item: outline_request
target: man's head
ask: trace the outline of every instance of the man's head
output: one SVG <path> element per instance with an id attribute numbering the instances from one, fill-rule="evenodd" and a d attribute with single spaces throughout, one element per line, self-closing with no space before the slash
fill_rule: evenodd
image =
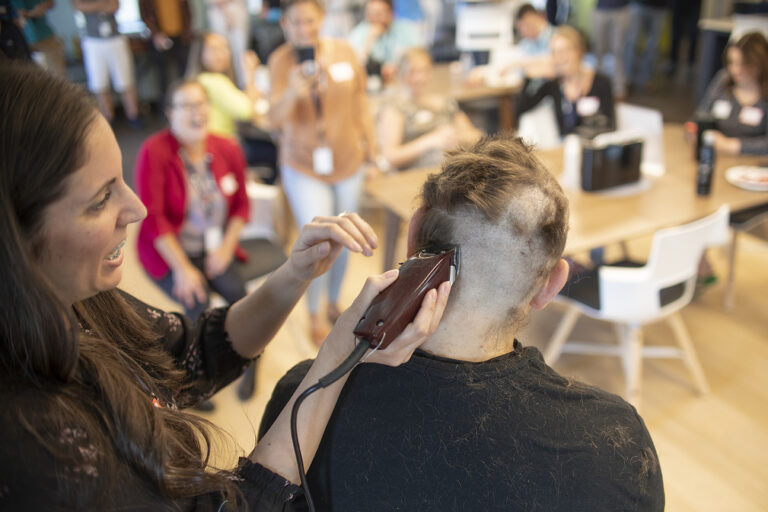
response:
<path id="1" fill-rule="evenodd" d="M 519 36 L 524 39 L 536 39 L 540 33 L 548 24 L 546 17 L 539 11 L 530 4 L 524 4 L 517 11 L 514 22 L 515 28 Z"/>
<path id="2" fill-rule="evenodd" d="M 381 25 L 386 29 L 393 22 L 393 8 L 391 0 L 369 0 L 366 5 L 365 10 L 365 20 L 370 24 Z"/>
<path id="3" fill-rule="evenodd" d="M 471 147 L 459 149 L 448 154 L 439 173 L 431 175 L 423 188 L 420 207 L 411 223 L 409 234 L 409 254 L 421 249 L 437 250 L 452 245 L 460 244 L 462 257 L 460 275 L 452 294 L 448 310 L 467 314 L 487 316 L 486 327 L 502 333 L 518 327 L 531 306 L 541 308 L 563 287 L 567 266 L 561 259 L 568 228 L 568 201 L 556 180 L 521 139 L 502 136 L 485 137 Z"/>

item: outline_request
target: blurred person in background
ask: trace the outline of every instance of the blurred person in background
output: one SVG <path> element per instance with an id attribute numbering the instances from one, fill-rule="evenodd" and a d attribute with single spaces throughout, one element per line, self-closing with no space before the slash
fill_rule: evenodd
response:
<path id="1" fill-rule="evenodd" d="M 233 55 L 226 38 L 216 33 L 204 33 L 196 43 L 188 76 L 196 78 L 205 89 L 210 102 L 209 127 L 212 134 L 239 140 L 249 166 L 257 166 L 269 168 L 270 172 L 261 177 L 268 183 L 274 183 L 277 173 L 277 149 L 268 131 L 268 115 L 269 103 L 256 80 L 256 72 L 260 65 L 259 57 L 250 49 L 242 55 L 242 66 L 246 71 L 245 87 L 241 91 L 234 81 Z"/>
<path id="2" fill-rule="evenodd" d="M 728 154 L 743 154 L 768 155 L 768 44 L 764 35 L 758 32 L 744 34 L 739 40 L 728 43 L 724 52 L 724 62 L 725 68 L 718 72 L 712 80 L 697 110 L 697 114 L 714 118 L 716 134 L 714 146 L 716 151 Z"/>
<path id="3" fill-rule="evenodd" d="M 31 59 L 31 54 L 22 30 L 23 20 L 12 4 L 10 0 L 0 0 L 0 61 L 8 59 L 17 59 L 26 60 Z"/>
<path id="4" fill-rule="evenodd" d="M 593 12 L 592 25 L 592 33 L 594 52 L 597 59 L 597 67 L 607 73 L 605 66 L 605 57 L 610 54 L 613 58 L 613 67 L 611 75 L 613 79 L 613 92 L 617 100 L 622 101 L 626 96 L 626 82 L 624 56 L 626 49 L 626 38 L 629 21 L 629 0 L 598 0 Z"/>
<path id="5" fill-rule="evenodd" d="M 226 38 L 233 56 L 235 80 L 240 87 L 246 87 L 248 70 L 244 66 L 243 56 L 249 47 L 250 39 L 250 15 L 246 0 L 206 0 L 207 16 L 209 30 Z"/>
<path id="6" fill-rule="evenodd" d="M 26 40 L 33 54 L 33 58 L 51 73 L 62 78 L 66 78 L 66 64 L 63 44 L 54 33 L 46 18 L 46 13 L 54 7 L 54 0 L 12 0 L 12 3 L 21 17 L 25 20 L 24 29 Z"/>
<path id="7" fill-rule="evenodd" d="M 423 40 L 416 27 L 411 21 L 395 19 L 393 13 L 392 0 L 368 0 L 365 7 L 365 19 L 353 29 L 348 38 L 350 43 L 357 53 L 361 61 L 366 68 L 369 75 L 380 75 L 384 82 L 388 82 L 395 74 L 398 60 L 406 49 L 423 45 Z"/>
<path id="8" fill-rule="evenodd" d="M 288 42 L 272 53 L 269 61 L 270 79 L 270 118 L 272 126 L 280 132 L 280 170 L 282 184 L 298 226 L 302 227 L 318 216 L 328 216 L 357 210 L 364 178 L 379 157 L 366 89 L 366 75 L 354 50 L 345 41 L 321 38 L 319 34 L 324 12 L 320 0 L 283 0 L 281 24 Z M 311 336 L 314 343 L 321 343 L 329 327 L 327 322 L 335 322 L 340 312 L 338 300 L 346 267 L 347 253 L 342 251 L 327 277 L 313 281 L 307 292 Z M 324 294 L 327 298 L 326 312 L 321 315 L 320 304 Z"/>
<path id="9" fill-rule="evenodd" d="M 139 118 L 137 92 L 136 94 L 133 57 L 126 37 L 119 32 L 114 13 L 119 9 L 119 0 L 72 0 L 72 5 L 84 15 L 85 27 L 82 42 L 83 57 L 89 90 L 96 95 L 100 111 L 109 122 L 114 121 L 114 107 L 111 86 L 121 95 L 123 108 L 131 126 L 136 129 L 144 128 Z"/>
<path id="10" fill-rule="evenodd" d="M 387 164 L 379 166 L 400 169 L 423 167 L 436 167 L 442 161 L 445 151 L 452 149 L 461 144 L 474 142 L 482 136 L 454 100 L 429 93 L 429 87 L 432 77 L 432 60 L 427 50 L 420 48 L 413 48 L 406 51 L 400 60 L 399 75 L 403 86 L 401 94 L 385 102 L 378 119 L 378 132 L 382 155 Z"/>
<path id="11" fill-rule="evenodd" d="M 582 125 L 607 131 L 615 128 L 615 111 L 611 80 L 606 76 L 584 65 L 583 58 L 586 52 L 586 45 L 582 36 L 576 29 L 564 25 L 556 28 L 550 43 L 556 78 L 546 81 L 540 85 L 532 86 L 532 77 L 528 77 L 523 88 L 516 101 L 516 110 L 518 117 L 537 106 L 546 97 L 552 97 L 555 116 L 561 137 L 573 133 Z"/>
<path id="12" fill-rule="evenodd" d="M 185 73 L 192 36 L 192 28 L 191 11 L 188 0 L 139 0 L 140 17 L 150 32 L 151 38 L 150 53 L 158 81 L 160 102 L 162 103 L 164 94 L 168 89 L 169 85 Z"/>
<path id="13" fill-rule="evenodd" d="M 629 22 L 626 43 L 626 49 L 624 61 L 627 80 L 631 85 L 647 90 L 649 86 L 649 81 L 652 77 L 654 65 L 657 60 L 658 43 L 661 36 L 661 31 L 666 15 L 667 0 L 634 0 L 629 7 Z M 638 55 L 637 42 L 643 33 L 644 45 L 643 52 Z"/>

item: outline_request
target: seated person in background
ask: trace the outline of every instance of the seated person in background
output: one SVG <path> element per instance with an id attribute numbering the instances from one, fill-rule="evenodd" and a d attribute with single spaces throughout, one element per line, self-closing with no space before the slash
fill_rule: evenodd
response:
<path id="1" fill-rule="evenodd" d="M 233 138 L 240 136 L 242 147 L 249 165 L 264 165 L 272 169 L 273 175 L 266 181 L 273 182 L 277 171 L 277 149 L 266 129 L 268 125 L 267 115 L 269 107 L 268 101 L 255 82 L 255 72 L 261 63 L 254 51 L 247 50 L 242 57 L 245 74 L 245 90 L 241 90 L 236 86 L 234 79 L 232 55 L 227 39 L 219 34 L 208 33 L 203 35 L 196 48 L 197 55 L 193 56 L 193 68 L 188 75 L 197 74 L 196 78 L 205 89 L 210 103 L 210 132 L 216 135 Z M 238 130 L 238 121 L 243 121 L 242 129 Z"/>
<path id="2" fill-rule="evenodd" d="M 553 99 L 555 115 L 561 137 L 573 133 L 581 126 L 608 131 L 615 129 L 615 113 L 611 82 L 609 78 L 583 65 L 582 61 L 586 51 L 586 44 L 581 34 L 574 28 L 567 26 L 560 26 L 553 33 L 550 44 L 556 78 L 540 84 L 530 78 L 526 79 L 524 86 L 516 101 L 516 112 L 518 117 L 537 106 L 546 96 Z"/>
<path id="3" fill-rule="evenodd" d="M 443 163 L 442 172 L 431 175 L 422 189 L 421 204 L 409 225 L 408 251 L 436 250 L 459 244 L 462 264 L 440 326 L 408 363 L 386 374 L 376 365 L 356 367 L 344 388 L 307 477 L 319 510 L 556 511 L 661 511 L 664 507 L 663 481 L 653 442 L 636 410 L 619 397 L 561 376 L 545 364 L 539 349 L 524 346 L 514 338 L 532 308 L 541 309 L 556 295 L 566 280 L 569 265 L 561 258 L 568 226 L 568 202 L 555 178 L 519 139 L 485 138 L 472 147 L 451 153 Z M 308 360 L 291 369 L 276 387 L 260 426 L 263 433 L 308 369 Z"/>
<path id="4" fill-rule="evenodd" d="M 422 167 L 437 166 L 443 158 L 445 150 L 451 149 L 460 143 L 473 143 L 482 135 L 472 124 L 468 117 L 459 109 L 455 101 L 428 93 L 432 73 L 432 62 L 428 52 L 420 48 L 410 48 L 401 58 L 399 72 L 403 87 L 403 94 L 392 101 L 387 101 L 379 116 L 378 133 L 382 155 L 388 164 L 383 166 L 400 169 Z"/>
<path id="5" fill-rule="evenodd" d="M 398 59 L 406 49 L 416 46 L 421 46 L 423 42 L 416 26 L 407 20 L 397 20 L 393 18 L 392 0 L 368 0 L 365 9 L 365 19 L 354 28 L 348 38 L 350 43 L 357 53 L 362 63 L 366 68 L 369 74 L 379 74 L 385 82 L 392 78 L 396 71 Z"/>
<path id="6" fill-rule="evenodd" d="M 521 75 L 542 80 L 555 77 L 550 50 L 550 40 L 553 33 L 553 28 L 549 23 L 544 12 L 538 10 L 528 2 L 518 8 L 514 18 L 514 29 L 519 41 L 514 46 L 499 46 L 491 49 L 488 66 L 477 66 L 471 70 L 467 80 L 470 85 L 477 85 L 484 81 L 491 85 L 499 80 L 506 83 L 518 81 Z"/>
<path id="7" fill-rule="evenodd" d="M 218 292 L 230 305 L 246 295 L 245 284 L 233 264 L 233 257 L 245 258 L 245 254 L 238 247 L 239 234 L 249 217 L 249 205 L 245 185 L 245 163 L 242 152 L 235 142 L 208 132 L 209 105 L 205 90 L 197 81 L 184 81 L 172 85 L 166 100 L 166 113 L 170 127 L 152 136 L 142 144 L 137 157 L 135 173 L 137 193 L 149 212 L 140 227 L 138 242 L 139 259 L 150 277 L 171 297 L 183 305 L 187 316 L 195 319 L 209 306 L 208 288 Z"/>
<path id="8" fill-rule="evenodd" d="M 716 129 L 715 150 L 729 154 L 745 154 L 768 155 L 768 43 L 762 33 L 754 32 L 745 35 L 736 42 L 732 42 L 727 45 L 724 55 L 726 69 L 720 71 L 712 80 L 697 110 L 697 114 L 714 117 Z"/>

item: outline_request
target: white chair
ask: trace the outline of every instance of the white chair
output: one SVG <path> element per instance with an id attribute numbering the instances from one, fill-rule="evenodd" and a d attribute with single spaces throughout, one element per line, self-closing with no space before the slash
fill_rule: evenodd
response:
<path id="1" fill-rule="evenodd" d="M 681 358 L 688 368 L 700 393 L 708 393 L 708 386 L 689 335 L 678 311 L 691 302 L 696 284 L 698 264 L 705 247 L 724 244 L 728 241 L 729 208 L 724 204 L 718 211 L 707 217 L 685 225 L 661 230 L 654 235 L 648 263 L 643 265 L 629 263 L 625 266 L 602 266 L 567 284 L 557 300 L 568 305 L 568 309 L 552 337 L 545 351 L 545 361 L 552 365 L 563 352 L 602 355 L 615 355 L 621 358 L 626 380 L 626 399 L 637 407 L 640 401 L 641 375 L 641 357 Z M 589 343 L 566 342 L 580 314 L 615 323 L 620 343 L 616 346 Z M 669 321 L 679 346 L 643 346 L 641 329 L 643 325 L 663 319 Z"/>

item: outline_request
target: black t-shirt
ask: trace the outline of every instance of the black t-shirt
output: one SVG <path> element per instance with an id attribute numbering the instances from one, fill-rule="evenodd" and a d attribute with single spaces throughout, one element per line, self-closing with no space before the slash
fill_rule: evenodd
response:
<path id="1" fill-rule="evenodd" d="M 345 386 L 307 477 L 318 510 L 359 511 L 470 511 L 661 511 L 664 507 L 662 476 L 652 439 L 634 408 L 617 396 L 562 377 L 545 364 L 539 350 L 516 343 L 514 352 L 479 364 L 435 357 L 418 351 L 409 362 L 395 369 L 371 363 L 356 367 Z M 277 385 L 263 419 L 259 435 L 267 430 L 309 368 L 308 360 L 291 369 Z"/>

